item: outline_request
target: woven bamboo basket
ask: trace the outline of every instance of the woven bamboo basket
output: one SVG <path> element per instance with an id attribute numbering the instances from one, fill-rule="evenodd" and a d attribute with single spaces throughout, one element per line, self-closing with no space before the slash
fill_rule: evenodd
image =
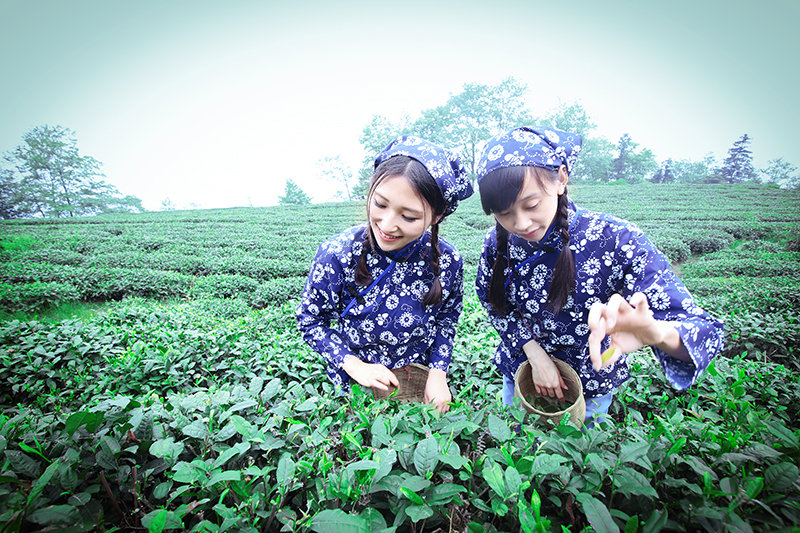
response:
<path id="1" fill-rule="evenodd" d="M 530 364 L 527 360 L 519 367 L 515 375 L 515 396 L 520 398 L 522 404 L 529 413 L 536 415 L 538 419 L 555 423 L 559 422 L 565 413 L 569 413 L 571 420 L 580 428 L 583 424 L 586 413 L 586 406 L 581 381 L 576 371 L 565 362 L 557 358 L 552 358 L 569 390 L 564 391 L 564 401 L 570 404 L 569 408 L 558 410 L 542 410 L 529 403 L 528 398 L 536 398 L 539 405 L 545 404 L 552 401 L 555 405 L 555 400 L 537 395 L 531 373 Z"/>
<path id="2" fill-rule="evenodd" d="M 375 398 L 385 399 L 391 396 L 391 399 L 401 402 L 424 402 L 424 394 L 429 371 L 428 367 L 415 363 L 410 364 L 410 365 L 392 370 L 399 382 L 399 388 L 389 384 L 389 391 L 383 391 L 373 387 L 372 391 Z"/>

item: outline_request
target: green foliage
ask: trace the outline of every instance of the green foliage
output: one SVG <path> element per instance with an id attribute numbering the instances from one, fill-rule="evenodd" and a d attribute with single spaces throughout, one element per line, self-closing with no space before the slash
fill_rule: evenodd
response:
<path id="1" fill-rule="evenodd" d="M 363 219 L 363 204 L 311 205 L 305 207 L 150 213 L 58 221 L 30 220 L 3 223 L 0 287 L 2 307 L 38 312 L 62 300 L 99 301 L 103 306 L 84 316 L 53 321 L 31 317 L 0 321 L 0 483 L 0 527 L 8 530 L 289 531 L 489 531 L 678 530 L 691 523 L 704 530 L 789 530 L 800 521 L 800 433 L 795 416 L 800 408 L 800 378 L 796 348 L 800 343 L 800 257 L 791 244 L 798 233 L 797 193 L 763 186 L 579 185 L 570 191 L 578 204 L 635 221 L 682 271 L 682 278 L 699 303 L 726 322 L 726 349 L 688 392 L 671 390 L 649 349 L 630 354 L 632 378 L 618 391 L 607 423 L 581 431 L 566 421 L 552 429 L 531 425 L 520 407 L 504 408 L 500 400 L 501 383 L 492 360 L 499 339 L 471 288 L 483 235 L 493 225 L 473 196 L 442 226 L 442 237 L 456 245 L 465 259 L 465 297 L 449 379 L 455 398 L 446 416 L 428 406 L 375 400 L 357 385 L 349 396 L 336 395 L 319 356 L 307 348 L 295 326 L 294 310 L 318 243 Z"/>
<path id="2" fill-rule="evenodd" d="M 511 77 L 495 85 L 465 83 L 460 93 L 451 95 L 443 105 L 421 111 L 420 116 L 414 121 L 406 118 L 396 123 L 377 115 L 364 128 L 360 140 L 366 154 L 360 190 L 365 193 L 365 185 L 372 173 L 372 163 L 379 152 L 394 138 L 405 133 L 413 134 L 456 151 L 467 171 L 474 175 L 483 143 L 492 136 L 516 126 L 531 125 L 532 117 L 524 98 L 528 87 Z"/>
<path id="3" fill-rule="evenodd" d="M 638 144 L 633 141 L 627 133 L 621 136 L 618 142 L 618 156 L 610 163 L 610 173 L 604 178 L 606 181 L 623 180 L 633 184 L 641 182 L 646 177 L 651 175 L 658 166 L 652 153 L 649 149 L 645 148 L 637 150 Z"/>

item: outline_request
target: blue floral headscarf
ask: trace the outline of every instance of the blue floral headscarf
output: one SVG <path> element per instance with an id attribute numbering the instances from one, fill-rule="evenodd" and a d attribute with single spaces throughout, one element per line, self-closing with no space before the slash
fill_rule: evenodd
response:
<path id="1" fill-rule="evenodd" d="M 490 172 L 497 169 L 515 166 L 535 166 L 556 169 L 562 164 L 566 166 L 568 174 L 571 173 L 582 144 L 582 135 L 567 132 L 552 128 L 534 127 L 519 127 L 491 138 L 487 143 L 485 147 L 477 168 L 478 183 Z"/>
<path id="2" fill-rule="evenodd" d="M 375 167 L 392 156 L 401 155 L 411 157 L 424 165 L 437 184 L 442 194 L 446 207 L 443 218 L 455 211 L 460 200 L 464 200 L 473 194 L 472 183 L 458 156 L 454 153 L 437 145 L 420 138 L 412 136 L 400 136 L 391 142 L 377 157 L 374 164 Z"/>

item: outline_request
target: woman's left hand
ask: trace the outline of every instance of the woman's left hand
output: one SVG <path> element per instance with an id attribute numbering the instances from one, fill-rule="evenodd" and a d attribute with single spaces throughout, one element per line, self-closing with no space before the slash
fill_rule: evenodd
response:
<path id="1" fill-rule="evenodd" d="M 647 301 L 645 294 L 637 291 L 628 302 L 619 294 L 612 295 L 607 304 L 596 302 L 591 306 L 588 318 L 588 324 L 590 329 L 589 342 L 590 358 L 595 370 L 614 364 L 623 354 L 628 353 L 646 345 L 652 345 L 661 341 L 658 337 L 660 330 Z M 615 348 L 614 353 L 607 361 L 602 362 L 601 344 L 606 335 L 611 335 L 611 342 L 610 347 Z"/>
<path id="2" fill-rule="evenodd" d="M 433 403 L 442 414 L 446 413 L 450 407 L 449 402 L 453 399 L 447 383 L 447 374 L 442 370 L 431 368 L 429 371 L 424 394 L 424 399 L 425 403 Z"/>

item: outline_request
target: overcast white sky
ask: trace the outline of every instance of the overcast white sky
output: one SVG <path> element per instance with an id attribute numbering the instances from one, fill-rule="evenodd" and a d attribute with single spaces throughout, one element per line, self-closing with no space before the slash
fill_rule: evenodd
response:
<path id="1" fill-rule="evenodd" d="M 625 132 L 660 159 L 700 158 L 712 151 L 720 160 L 739 136 L 748 132 L 757 167 L 779 156 L 800 167 L 795 126 L 800 123 L 800 107 L 797 103 L 800 2 L 789 0 L 568 1 L 513 0 L 457 1 L 409 0 L 404 2 L 346 1 L 329 2 L 158 0 L 0 0 L 2 80 L 0 87 L 0 152 L 15 148 L 25 132 L 42 123 L 74 129 L 81 152 L 100 160 L 108 180 L 124 194 L 139 196 L 147 209 L 159 209 L 166 197 L 180 207 L 218 207 L 275 205 L 287 178 L 294 178 L 316 202 L 331 199 L 336 187 L 320 179 L 319 159 L 340 154 L 356 170 L 363 156 L 358 138 L 364 126 L 376 113 L 395 119 L 439 105 L 469 82 L 496 84 L 510 75 L 528 84 L 530 110 L 540 116 L 559 104 L 577 102 L 585 108 L 603 136 L 614 142 Z"/>

